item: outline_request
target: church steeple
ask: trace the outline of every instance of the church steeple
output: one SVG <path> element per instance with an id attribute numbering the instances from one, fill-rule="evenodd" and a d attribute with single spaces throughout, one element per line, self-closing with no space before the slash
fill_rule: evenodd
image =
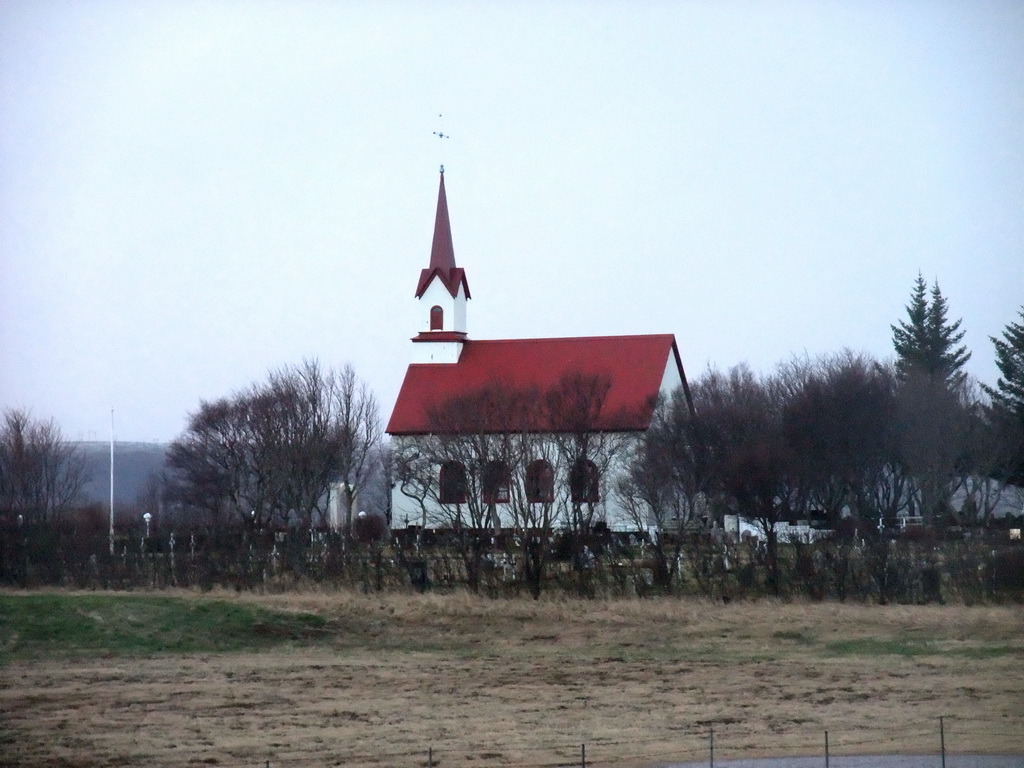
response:
<path id="1" fill-rule="evenodd" d="M 466 308 L 470 293 L 465 271 L 456 265 L 445 189 L 444 170 L 442 165 L 429 267 L 421 270 L 415 295 L 422 308 L 423 325 L 419 334 L 414 338 L 414 363 L 457 363 L 466 339 Z"/>
<path id="2" fill-rule="evenodd" d="M 448 209 L 444 179 L 444 170 L 442 165 L 440 173 L 440 181 L 430 261 L 428 268 L 421 270 L 420 277 L 415 296 L 419 299 L 436 276 L 453 298 L 457 296 L 460 285 L 464 288 L 466 298 L 471 298 L 468 283 L 463 269 L 456 266 Z"/>

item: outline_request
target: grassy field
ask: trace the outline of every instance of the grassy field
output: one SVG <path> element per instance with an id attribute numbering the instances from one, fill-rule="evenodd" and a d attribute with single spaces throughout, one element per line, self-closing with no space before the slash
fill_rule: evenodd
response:
<path id="1" fill-rule="evenodd" d="M 428 748 L 439 766 L 539 766 L 579 764 L 580 745 L 586 743 L 588 764 L 636 766 L 706 758 L 713 727 L 716 758 L 822 754 L 826 730 L 832 754 L 933 753 L 939 750 L 939 716 L 944 717 L 946 748 L 954 752 L 1024 753 L 1024 612 L 1020 607 L 886 606 L 678 601 L 487 601 L 466 596 L 321 594 L 256 595 L 167 593 L 0 593 L 0 764 L 52 766 L 396 766 L 426 766 Z"/>

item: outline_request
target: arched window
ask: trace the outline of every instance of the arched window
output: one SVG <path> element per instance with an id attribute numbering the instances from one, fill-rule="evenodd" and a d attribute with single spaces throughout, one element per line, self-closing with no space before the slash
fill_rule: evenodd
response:
<path id="1" fill-rule="evenodd" d="M 452 504 L 465 503 L 467 499 L 467 485 L 465 468 L 460 462 L 450 461 L 441 465 L 440 472 L 440 478 L 439 499 L 442 504 Z"/>
<path id="2" fill-rule="evenodd" d="M 430 330 L 443 330 L 444 316 L 444 312 L 442 307 L 435 305 L 430 309 Z"/>
<path id="3" fill-rule="evenodd" d="M 597 466 L 591 461 L 587 459 L 581 459 L 574 464 L 570 472 L 570 484 L 571 502 L 576 503 L 595 503 L 600 500 L 599 487 L 599 472 Z"/>
<path id="4" fill-rule="evenodd" d="M 481 502 L 486 503 L 508 503 L 510 495 L 510 473 L 507 465 L 499 460 L 491 460 L 484 465 L 482 479 Z"/>
<path id="5" fill-rule="evenodd" d="M 554 474 L 552 466 L 545 460 L 540 459 L 530 462 L 526 468 L 525 487 L 526 499 L 528 503 L 551 503 L 554 499 Z"/>

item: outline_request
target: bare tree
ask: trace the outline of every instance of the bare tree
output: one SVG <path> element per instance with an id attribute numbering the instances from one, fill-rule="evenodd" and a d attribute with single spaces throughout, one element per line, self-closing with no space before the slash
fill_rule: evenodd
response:
<path id="1" fill-rule="evenodd" d="M 894 371 L 866 357 L 847 350 L 815 361 L 781 367 L 775 378 L 783 382 L 782 423 L 785 440 L 793 453 L 807 508 L 821 511 L 834 527 L 847 510 L 876 521 L 884 514 L 895 514 L 891 503 L 904 495 L 896 423 L 896 377 Z"/>
<path id="2" fill-rule="evenodd" d="M 504 442 L 507 458 L 509 489 L 507 506 L 515 536 L 514 556 L 518 563 L 518 572 L 534 600 L 540 597 L 553 560 L 554 531 L 559 524 L 564 524 L 573 503 L 572 465 L 556 440 L 546 433 L 537 431 L 537 425 L 545 422 L 544 399 L 531 390 L 514 394 L 509 399 L 511 408 L 506 411 Z"/>
<path id="3" fill-rule="evenodd" d="M 177 500 L 187 507 L 203 511 L 214 525 L 232 522 L 257 529 L 265 527 L 269 522 L 265 488 L 269 482 L 261 447 L 253 441 L 250 425 L 251 403 L 240 395 L 233 398 L 201 402 L 199 409 L 191 415 L 185 433 L 170 445 L 167 462 L 173 473 L 173 485 Z"/>
<path id="4" fill-rule="evenodd" d="M 966 391 L 963 383 L 953 387 L 924 374 L 911 371 L 901 383 L 898 393 L 898 415 L 901 432 L 901 452 L 910 481 L 908 488 L 913 509 L 931 524 L 942 524 L 951 509 L 949 499 L 964 479 L 958 470 L 966 457 L 970 427 L 969 411 L 965 399 Z"/>
<path id="5" fill-rule="evenodd" d="M 253 387 L 248 398 L 253 405 L 253 418 L 250 439 L 263 459 L 263 465 L 269 480 L 267 486 L 267 514 L 277 516 L 279 522 L 295 523 L 304 529 L 324 524 L 325 490 L 331 479 L 335 464 L 334 455 L 336 449 L 331 432 L 332 426 L 331 397 L 335 382 L 333 373 L 324 373 L 316 361 L 305 361 L 301 366 L 282 368 L 271 372 L 266 383 Z"/>
<path id="6" fill-rule="evenodd" d="M 962 405 L 964 409 L 962 416 L 960 435 L 962 442 L 953 485 L 962 488 L 964 500 L 959 515 L 961 524 L 989 526 L 993 513 L 1002 499 L 1013 472 L 1006 471 L 1012 466 L 1014 453 L 1018 453 L 1024 443 L 1024 432 L 1016 440 L 1008 439 L 1007 423 L 1002 417 L 1006 414 L 987 401 L 988 390 L 968 376 L 963 383 Z"/>
<path id="7" fill-rule="evenodd" d="M 420 514 L 413 524 L 426 527 L 430 521 L 430 514 L 431 503 L 437 499 L 439 478 L 433 456 L 434 452 L 426 442 L 426 438 L 409 439 L 399 438 L 392 443 L 393 481 L 400 493 L 415 501 Z M 411 522 L 407 519 L 402 521 L 407 525 Z"/>
<path id="8" fill-rule="evenodd" d="M 347 364 L 334 383 L 331 426 L 336 476 L 341 481 L 348 514 L 348 528 L 352 527 L 356 497 L 363 489 L 375 469 L 375 461 L 379 459 L 383 436 L 383 430 L 376 398 L 366 384 L 358 380 L 353 368 Z"/>
<path id="9" fill-rule="evenodd" d="M 377 453 L 377 464 L 379 469 L 378 484 L 377 488 L 384 513 L 385 522 L 390 529 L 393 523 L 392 491 L 398 480 L 398 465 L 395 444 L 382 437 Z"/>
<path id="10" fill-rule="evenodd" d="M 512 390 L 499 383 L 493 383 L 475 392 L 453 398 L 429 414 L 432 435 L 418 442 L 420 454 L 428 459 L 421 468 L 438 479 L 421 479 L 418 484 L 432 497 L 432 508 L 438 510 L 437 523 L 451 531 L 465 568 L 470 589 L 479 590 L 490 539 L 500 528 L 499 506 L 510 504 L 514 487 L 513 472 L 522 464 L 521 444 L 515 438 L 517 424 L 521 424 L 531 399 L 527 394 Z"/>
<path id="11" fill-rule="evenodd" d="M 185 434 L 171 444 L 167 461 L 177 474 L 176 486 L 184 503 L 208 511 L 214 519 L 232 519 L 257 530 L 273 525 L 296 525 L 307 528 L 324 524 L 329 483 L 341 479 L 351 509 L 353 497 L 371 472 L 380 442 L 381 428 L 375 398 L 347 366 L 340 375 L 322 369 L 316 361 L 307 361 L 299 366 L 282 368 L 270 373 L 267 380 L 229 398 L 203 404 L 190 418 Z"/>
<path id="12" fill-rule="evenodd" d="M 650 533 L 654 584 L 670 590 L 677 575 L 684 536 L 694 533 L 702 526 L 699 519 L 704 510 L 702 500 L 707 489 L 707 476 L 701 460 L 697 423 L 688 395 L 680 388 L 668 398 L 661 399 L 655 407 L 649 428 L 633 445 L 626 471 L 617 484 L 616 493 L 637 531 L 644 535 Z"/>
<path id="13" fill-rule="evenodd" d="M 710 370 L 692 388 L 700 425 L 702 453 L 706 460 L 710 488 L 720 507 L 733 509 L 736 513 L 758 525 L 765 539 L 769 587 L 777 594 L 781 587 L 776 524 L 792 516 L 798 486 L 794 478 L 792 455 L 784 440 L 781 425 L 780 394 L 784 389 L 761 380 L 747 366 L 736 366 L 726 375 Z"/>
<path id="14" fill-rule="evenodd" d="M 418 502 L 424 520 L 450 531 L 453 545 L 462 560 L 470 588 L 475 591 L 481 587 L 488 556 L 494 553 L 499 528 L 504 528 L 506 553 L 515 560 L 517 583 L 525 584 L 534 597 L 539 597 L 551 559 L 553 530 L 570 498 L 569 491 L 560 489 L 556 480 L 568 476 L 563 455 L 549 432 L 544 397 L 536 391 L 514 389 L 500 382 L 492 382 L 477 390 L 448 400 L 429 414 L 431 434 L 398 440 L 395 454 L 396 480 L 402 493 Z"/>
<path id="15" fill-rule="evenodd" d="M 613 471 L 619 460 L 625 457 L 636 436 L 630 433 L 606 430 L 603 425 L 608 421 L 605 405 L 611 385 L 610 377 L 575 373 L 564 376 L 544 396 L 544 421 L 552 428 L 552 438 L 560 463 L 568 473 L 568 482 L 559 486 L 564 490 L 557 498 L 562 507 L 560 518 L 568 531 L 573 566 L 578 572 L 589 564 L 584 556 L 588 538 L 593 530 L 601 502 L 614 487 Z"/>
<path id="16" fill-rule="evenodd" d="M 5 410 L 0 433 L 0 517 L 9 516 L 12 522 L 19 521 L 28 524 L 50 523 L 57 520 L 80 501 L 81 491 L 88 479 L 84 459 L 78 448 L 64 440 L 59 427 L 53 420 L 34 420 L 28 411 L 16 409 Z"/>

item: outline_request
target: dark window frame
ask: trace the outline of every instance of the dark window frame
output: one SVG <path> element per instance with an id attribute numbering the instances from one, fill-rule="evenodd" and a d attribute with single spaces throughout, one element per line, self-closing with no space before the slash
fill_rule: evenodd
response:
<path id="1" fill-rule="evenodd" d="M 550 463 L 543 459 L 537 459 L 527 464 L 525 480 L 525 494 L 527 503 L 550 503 L 554 501 L 554 470 Z"/>
<path id="2" fill-rule="evenodd" d="M 509 503 L 511 495 L 511 475 L 508 465 L 500 460 L 490 460 L 483 467 L 481 482 L 481 501 L 486 504 Z"/>
<path id="3" fill-rule="evenodd" d="M 595 463 L 588 459 L 581 459 L 573 464 L 570 473 L 570 494 L 572 503 L 596 503 L 600 501 L 600 473 Z"/>
<path id="4" fill-rule="evenodd" d="M 439 501 L 443 504 L 457 504 L 466 503 L 468 496 L 468 484 L 465 466 L 461 462 L 449 461 L 442 464 L 439 471 Z"/>

